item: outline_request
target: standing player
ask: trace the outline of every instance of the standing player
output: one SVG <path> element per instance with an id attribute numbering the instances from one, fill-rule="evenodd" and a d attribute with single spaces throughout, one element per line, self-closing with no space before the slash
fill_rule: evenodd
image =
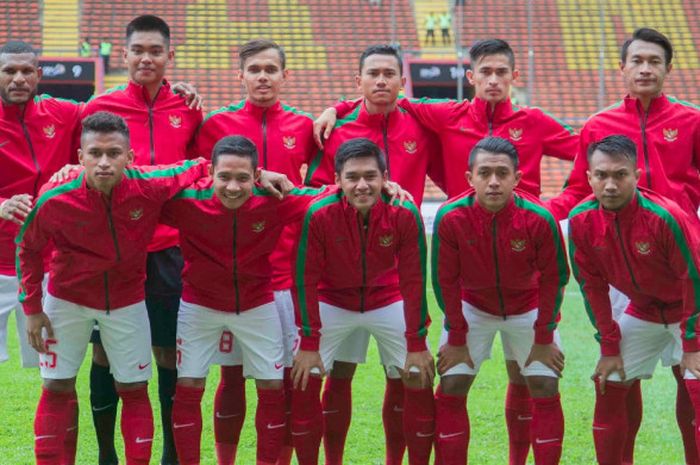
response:
<path id="1" fill-rule="evenodd" d="M 295 386 L 292 409 L 292 436 L 300 465 L 313 465 L 317 463 L 323 424 L 320 394 L 321 380 L 318 374 L 330 367 L 342 343 L 358 329 L 366 330 L 376 338 L 384 365 L 400 370 L 406 384 L 403 423 L 410 464 L 428 464 L 433 441 L 434 417 L 432 382 L 434 371 L 433 360 L 425 342 L 429 321 L 425 292 L 426 246 L 421 216 L 415 205 L 409 202 L 393 203 L 381 193 L 382 182 L 387 179 L 386 162 L 378 146 L 367 139 L 359 138 L 343 143 L 335 155 L 337 189 L 310 205 L 304 218 L 295 271 L 295 306 L 301 339 L 292 374 Z"/>
<path id="2" fill-rule="evenodd" d="M 94 321 L 102 326 L 105 348 L 112 362 L 117 391 L 123 402 L 122 423 L 127 465 L 149 464 L 153 434 L 153 420 L 146 384 L 151 374 L 150 337 L 144 299 L 146 248 L 156 226 L 162 203 L 203 175 L 203 165 L 191 162 L 178 167 L 147 171 L 125 168 L 134 159 L 129 144 L 129 131 L 123 119 L 104 111 L 84 119 L 79 159 L 84 168 L 66 184 L 46 184 L 17 238 L 18 274 L 21 284 L 20 300 L 28 317 L 27 330 L 30 342 L 41 355 L 41 373 L 44 384 L 35 419 L 35 452 L 38 465 L 59 464 L 64 451 L 63 442 L 72 412 L 68 400 L 75 397 L 75 378 L 85 353 Z M 48 243 L 53 243 L 47 301 L 42 305 L 43 251 Z"/>
<path id="3" fill-rule="evenodd" d="M 307 177 L 311 185 L 332 184 L 335 175 L 334 158 L 339 146 L 352 138 L 361 137 L 367 138 L 381 147 L 386 155 L 387 171 L 388 178 L 398 183 L 410 193 L 419 207 L 422 201 L 427 174 L 440 185 L 444 176 L 440 160 L 439 143 L 435 135 L 421 126 L 416 119 L 404 110 L 397 107 L 398 95 L 407 80 L 403 75 L 402 57 L 397 49 L 389 45 L 374 45 L 365 49 L 360 58 L 358 73 L 355 78 L 357 87 L 362 94 L 361 103 L 346 117 L 336 122 L 333 132 L 309 170 Z M 338 350 L 330 376 L 326 382 L 323 393 L 324 429 L 324 449 L 326 456 L 326 465 L 342 465 L 345 442 L 351 419 L 351 384 L 357 364 L 365 361 L 369 340 L 369 333 L 360 330 Z M 385 398 L 382 412 L 386 441 L 386 464 L 395 465 L 402 463 L 405 448 L 402 422 L 403 384 L 397 371 L 387 367 Z"/>
<path id="4" fill-rule="evenodd" d="M 312 120 L 309 114 L 288 106 L 280 101 L 280 95 L 288 75 L 285 52 L 278 44 L 269 40 L 254 40 L 242 45 L 239 50 L 240 69 L 239 77 L 247 92 L 246 99 L 208 114 L 197 133 L 195 153 L 208 157 L 217 141 L 228 135 L 244 135 L 252 140 L 259 152 L 259 165 L 263 168 L 286 174 L 294 185 L 301 185 L 302 181 L 300 170 L 304 164 L 309 165 L 317 151 L 312 134 Z M 230 465 L 233 461 L 245 414 L 245 390 L 241 354 L 235 349 L 233 354 L 222 353 L 216 361 L 222 365 L 221 380 L 214 401 L 214 426 L 218 465 Z M 283 326 L 285 345 L 286 389 L 288 395 L 291 391 L 288 380 L 292 360 L 292 347 L 296 334 L 290 293 L 292 250 L 295 238 L 293 227 L 288 227 L 282 234 L 278 247 L 272 255 L 275 302 Z M 292 456 L 291 439 L 288 435 L 280 460 L 280 465 L 288 464 Z M 226 331 L 222 337 L 222 347 L 231 350 L 231 333 Z"/>
<path id="5" fill-rule="evenodd" d="M 540 168 L 542 157 L 546 155 L 572 161 L 578 147 L 578 137 L 571 129 L 539 109 L 515 105 L 509 98 L 512 84 L 519 76 L 513 51 L 507 42 L 499 39 L 488 39 L 475 43 L 470 50 L 471 70 L 467 70 L 467 78 L 475 89 L 474 102 L 424 99 L 416 100 L 400 99 L 398 104 L 417 118 L 425 127 L 434 131 L 440 138 L 445 176 L 445 189 L 449 197 L 455 197 L 469 188 L 464 174 L 468 169 L 468 155 L 478 141 L 488 136 L 498 136 L 508 140 L 516 147 L 519 155 L 519 169 L 523 172 L 518 188 L 538 198 L 541 192 Z M 530 430 L 532 402 L 524 379 L 520 374 L 520 368 L 515 360 L 506 360 L 509 380 L 505 403 L 506 421 L 509 435 L 510 465 L 525 465 L 530 447 Z M 319 145 L 321 132 L 327 139 L 332 125 L 325 123 L 337 111 L 328 109 L 315 125 Z M 344 116 L 357 103 L 346 102 L 335 105 L 340 117 Z"/>
<path id="6" fill-rule="evenodd" d="M 597 459 L 600 464 L 629 464 L 624 456 L 626 443 L 634 444 L 635 429 L 631 429 L 628 422 L 629 396 L 634 395 L 630 388 L 641 379 L 651 378 L 658 360 L 671 353 L 671 363 L 681 362 L 681 338 L 685 352 L 683 359 L 691 366 L 692 378 L 696 377 L 699 345 L 697 338 L 697 317 L 700 312 L 698 267 L 700 263 L 696 222 L 674 202 L 638 186 L 642 171 L 638 168 L 637 147 L 633 141 L 625 136 L 614 135 L 593 143 L 588 149 L 588 180 L 594 194 L 573 209 L 569 216 L 570 257 L 575 276 L 580 285 L 589 317 L 597 330 L 596 339 L 600 342 L 601 356 L 595 369 L 596 401 L 593 430 Z M 618 321 L 614 319 L 608 290 L 610 284 L 630 298 L 630 304 Z M 694 398 L 699 395 L 698 382 L 687 383 Z"/>
<path id="7" fill-rule="evenodd" d="M 648 188 L 674 201 L 693 217 L 700 206 L 700 112 L 694 105 L 663 95 L 663 85 L 672 68 L 673 48 L 667 37 L 655 30 L 641 27 L 622 46 L 620 64 L 621 73 L 628 93 L 624 99 L 590 118 L 582 128 L 578 154 L 564 192 L 549 204 L 557 219 L 565 219 L 571 208 L 591 192 L 586 173 L 588 166 L 586 156 L 589 144 L 610 135 L 621 134 L 630 138 L 637 146 L 637 163 L 642 172 L 639 182 L 641 186 Z M 687 464 L 700 463 L 694 439 L 694 415 L 679 366 L 673 366 L 673 372 L 678 384 L 676 415 L 683 439 Z M 634 395 L 628 395 L 630 430 L 637 431 L 640 425 L 642 412 L 641 389 L 638 382 L 631 388 Z M 615 314 L 622 313 L 628 300 L 617 292 L 612 292 Z M 629 442 L 625 454 L 625 461 L 632 463 L 634 444 Z"/>
<path id="8" fill-rule="evenodd" d="M 564 422 L 558 390 L 558 380 L 564 365 L 564 357 L 560 350 L 556 330 L 563 293 L 569 274 L 559 224 L 536 198 L 514 190 L 522 175 L 518 167 L 518 156 L 515 147 L 504 138 L 488 137 L 476 144 L 470 153 L 466 178 L 473 189 L 447 201 L 437 212 L 432 239 L 432 271 L 436 298 L 446 317 L 438 355 L 438 369 L 441 379 L 436 396 L 436 452 L 442 465 L 466 464 L 470 432 L 465 399 L 483 361 L 489 358 L 495 334 L 500 331 L 507 359 L 516 361 L 532 395 L 532 442 L 536 465 L 551 465 L 559 463 L 564 432 Z"/>
<path id="9" fill-rule="evenodd" d="M 202 120 L 201 111 L 188 107 L 181 97 L 175 94 L 164 77 L 168 64 L 172 61 L 175 51 L 170 45 L 170 29 L 166 22 L 157 16 L 143 15 L 134 19 L 127 25 L 124 58 L 128 68 L 129 84 L 111 90 L 91 100 L 84 111 L 86 115 L 101 111 L 109 111 L 123 117 L 130 127 L 135 165 L 170 164 L 186 159 L 195 132 Z M 181 289 L 182 258 L 178 245 L 177 231 L 159 224 L 148 250 L 146 289 L 146 304 L 151 324 L 153 351 L 157 363 L 163 435 L 163 449 L 161 463 L 167 465 L 176 463 L 176 453 L 173 443 L 171 425 L 172 398 L 175 392 L 176 373 L 175 364 L 175 332 Z M 91 369 L 91 403 L 100 452 L 100 464 L 117 464 L 113 435 L 117 404 L 117 398 L 107 359 L 98 343 L 93 348 L 93 363 Z"/>

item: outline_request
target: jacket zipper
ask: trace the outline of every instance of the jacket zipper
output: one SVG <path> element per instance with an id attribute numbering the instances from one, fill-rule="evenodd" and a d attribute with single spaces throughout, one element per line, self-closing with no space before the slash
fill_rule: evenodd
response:
<path id="1" fill-rule="evenodd" d="M 150 161 L 151 165 L 155 165 L 155 151 L 154 132 L 153 109 L 154 103 L 157 98 L 162 87 L 161 85 L 153 99 L 149 101 L 148 106 L 149 121 L 150 143 Z"/>
<path id="2" fill-rule="evenodd" d="M 495 215 L 492 221 L 492 247 L 494 259 L 495 267 L 496 283 L 496 287 L 498 298 L 500 311 L 504 320 L 506 319 L 506 315 L 504 307 L 504 301 L 500 284 L 500 273 L 498 257 L 497 248 L 497 226 Z"/>
<path id="3" fill-rule="evenodd" d="M 266 117 L 267 109 L 262 112 L 262 133 L 263 155 L 263 168 L 266 169 L 268 168 L 267 163 L 267 119 Z"/>
<path id="4" fill-rule="evenodd" d="M 116 255 L 116 260 L 120 262 L 121 256 L 117 238 L 116 231 L 114 225 L 112 216 L 111 201 L 111 197 L 105 202 L 106 206 L 108 225 L 115 249 Z M 108 315 L 111 308 L 110 304 L 109 293 L 109 284 L 108 273 L 106 270 L 104 274 L 105 296 L 105 302 L 107 313 Z"/>
<path id="5" fill-rule="evenodd" d="M 389 115 L 387 114 L 384 119 L 382 128 L 383 136 L 383 140 L 385 155 L 386 163 L 388 178 L 391 179 L 390 161 L 389 154 L 388 131 L 388 125 Z"/>
<path id="6" fill-rule="evenodd" d="M 233 225 L 233 276 L 234 286 L 236 305 L 236 314 L 240 314 L 240 298 L 238 280 L 237 257 L 237 219 L 238 215 L 237 212 L 234 212 Z"/>
<path id="7" fill-rule="evenodd" d="M 365 308 L 365 300 L 367 272 L 366 255 L 366 236 L 368 232 L 368 228 L 369 224 L 368 219 L 360 218 L 359 227 L 361 246 L 362 279 L 361 291 L 360 300 L 360 312 L 364 314 Z"/>
<path id="8" fill-rule="evenodd" d="M 649 109 L 646 109 L 643 114 L 644 115 L 640 114 L 640 122 L 642 141 L 644 160 L 646 175 L 647 182 L 647 186 L 649 189 L 653 189 L 649 163 L 648 149 L 646 133 L 646 127 L 649 113 Z"/>
<path id="9" fill-rule="evenodd" d="M 37 175 L 34 184 L 34 192 L 35 196 L 38 192 L 39 186 L 39 180 L 41 176 L 41 170 L 33 145 L 28 129 L 25 123 L 24 117 L 24 113 L 26 110 L 26 106 L 23 112 L 21 117 L 20 115 L 20 123 L 22 127 L 24 134 L 28 144 L 34 165 L 37 171 Z"/>
<path id="10" fill-rule="evenodd" d="M 486 104 L 490 107 L 487 107 L 487 114 L 488 132 L 488 136 L 492 136 L 493 134 L 493 117 L 495 113 L 495 106 L 492 110 L 489 103 Z"/>

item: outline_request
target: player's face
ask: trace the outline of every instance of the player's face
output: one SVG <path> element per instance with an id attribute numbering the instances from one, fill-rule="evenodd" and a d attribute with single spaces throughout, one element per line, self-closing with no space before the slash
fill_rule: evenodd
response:
<path id="1" fill-rule="evenodd" d="M 513 163 L 507 155 L 481 151 L 475 158 L 472 169 L 466 173 L 467 181 L 475 189 L 477 202 L 488 211 L 495 213 L 501 210 L 511 198 L 513 190 L 521 178 L 521 171 L 515 171 Z"/>
<path id="2" fill-rule="evenodd" d="M 596 198 L 606 210 L 619 210 L 626 206 L 633 198 L 640 174 L 640 170 L 631 160 L 617 156 L 612 156 L 600 151 L 595 151 L 590 159 L 587 174 L 589 183 Z"/>
<path id="3" fill-rule="evenodd" d="M 335 178 L 336 183 L 342 190 L 351 205 L 363 215 L 367 214 L 371 208 L 375 205 L 378 200 L 382 190 L 383 184 L 386 179 L 386 172 L 382 173 L 375 159 L 369 156 L 367 157 L 353 158 L 346 161 L 340 173 L 336 173 Z"/>
<path id="4" fill-rule="evenodd" d="M 258 176 L 259 170 L 254 170 L 250 158 L 243 157 L 231 154 L 232 155 L 221 155 L 218 159 L 216 166 L 210 166 L 210 174 L 213 180 L 213 184 L 214 192 L 224 206 L 229 209 L 236 209 L 243 205 L 251 196 L 255 182 Z"/>
<path id="5" fill-rule="evenodd" d="M 124 59 L 128 69 L 130 80 L 138 84 L 145 86 L 160 84 L 164 78 L 167 66 L 174 57 L 174 51 L 170 49 L 165 38 L 160 32 L 154 31 L 136 31 L 131 36 L 124 51 Z"/>
<path id="6" fill-rule="evenodd" d="M 475 87 L 475 96 L 489 103 L 495 104 L 509 98 L 511 85 L 517 78 L 519 74 L 517 69 L 512 69 L 508 57 L 503 54 L 496 54 L 494 55 L 485 55 L 478 59 L 473 69 L 467 70 L 467 76 L 469 83 Z"/>
<path id="7" fill-rule="evenodd" d="M 394 55 L 373 54 L 366 58 L 360 75 L 356 76 L 356 82 L 358 89 L 363 95 L 366 101 L 375 106 L 385 106 L 394 104 L 397 100 L 400 89 L 405 85 L 405 78 L 401 76 L 398 60 Z"/>
<path id="8" fill-rule="evenodd" d="M 12 104 L 23 104 L 30 100 L 36 93 L 38 84 L 42 74 L 42 70 L 38 66 L 38 61 L 36 55 L 32 53 L 22 53 L 20 54 L 0 54 L 0 97 L 5 103 Z"/>
<path id="9" fill-rule="evenodd" d="M 625 63 L 620 63 L 620 67 L 627 90 L 632 97 L 643 97 L 652 98 L 658 96 L 662 92 L 665 79 L 672 66 L 666 63 L 664 51 L 660 45 L 653 43 L 640 40 L 635 40 L 629 46 Z"/>
<path id="10" fill-rule="evenodd" d="M 239 72 L 239 76 L 246 89 L 249 101 L 257 106 L 266 107 L 274 105 L 279 99 L 280 94 L 287 77 L 288 71 L 282 68 L 281 58 L 278 50 L 271 48 L 262 51 L 246 59 L 243 65 L 243 69 Z"/>
<path id="11" fill-rule="evenodd" d="M 125 169 L 133 160 L 133 152 L 130 148 L 128 139 L 120 133 L 116 132 L 105 133 L 87 132 L 81 138 L 81 147 L 78 152 L 80 164 L 84 166 L 88 186 L 105 194 L 110 194 L 112 190 L 121 180 Z"/>

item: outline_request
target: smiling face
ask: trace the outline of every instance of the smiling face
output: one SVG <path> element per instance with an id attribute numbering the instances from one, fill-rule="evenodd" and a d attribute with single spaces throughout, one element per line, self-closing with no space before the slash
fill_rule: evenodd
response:
<path id="1" fill-rule="evenodd" d="M 500 54 L 484 55 L 478 59 L 473 69 L 467 70 L 466 74 L 470 84 L 475 87 L 475 96 L 491 104 L 496 104 L 508 98 L 510 94 L 511 84 L 516 80 L 519 75 L 518 70 L 512 69 L 510 61 L 507 55 L 498 53 Z"/>
<path id="2" fill-rule="evenodd" d="M 616 155 L 611 155 L 596 149 L 589 159 L 589 169 L 587 173 L 589 183 L 596 198 L 605 209 L 615 211 L 622 209 L 631 201 L 635 193 L 641 171 L 631 159 Z"/>
<path id="3" fill-rule="evenodd" d="M 239 73 L 239 78 L 245 86 L 247 93 L 247 97 L 250 102 L 261 107 L 269 107 L 275 104 L 278 100 L 283 86 L 286 81 L 288 72 L 282 66 L 281 56 L 279 51 L 273 48 L 268 48 L 252 56 L 248 57 L 242 65 L 242 69 Z"/>
<path id="4" fill-rule="evenodd" d="M 160 85 L 164 78 L 167 66 L 172 60 L 174 56 L 174 51 L 170 49 L 168 42 L 164 36 L 158 31 L 136 31 L 131 34 L 124 52 L 124 60 L 127 65 L 130 80 L 145 87 Z"/>
<path id="5" fill-rule="evenodd" d="M 379 199 L 383 185 L 387 177 L 386 171 L 382 173 L 375 158 L 369 156 L 363 157 L 351 158 L 346 160 L 340 172 L 335 175 L 336 184 L 341 188 L 348 201 L 361 215 L 366 216 Z"/>
<path id="6" fill-rule="evenodd" d="M 373 112 L 384 111 L 391 108 L 396 103 L 400 89 L 405 85 L 405 79 L 401 74 L 397 56 L 382 54 L 374 54 L 366 57 L 360 74 L 356 76 L 356 82 L 358 89 L 364 97 L 369 112 Z"/>
<path id="7" fill-rule="evenodd" d="M 625 62 L 619 63 L 624 82 L 630 96 L 637 98 L 653 98 L 659 96 L 663 90 L 663 85 L 667 75 L 672 70 L 672 65 L 666 63 L 664 48 L 657 44 L 640 40 L 634 40 L 629 45 Z"/>
<path id="8" fill-rule="evenodd" d="M 234 210 L 243 205 L 251 196 L 255 182 L 259 175 L 259 170 L 254 169 L 250 158 L 233 154 L 222 154 L 219 155 L 215 166 L 210 166 L 210 174 L 213 179 L 213 186 L 215 194 L 226 208 Z"/>
<path id="9" fill-rule="evenodd" d="M 32 53 L 4 53 L 0 55 L 0 97 L 6 104 L 25 104 L 36 95 L 38 84 L 42 75 L 42 71 L 38 64 L 38 60 L 36 55 Z"/>
<path id="10" fill-rule="evenodd" d="M 86 181 L 88 186 L 101 192 L 106 195 L 110 195 L 113 188 L 121 181 L 125 169 L 133 160 L 134 153 L 130 148 L 128 138 L 118 132 L 87 132 L 81 136 L 81 147 L 78 152 L 80 164 L 85 168 Z"/>
<path id="11" fill-rule="evenodd" d="M 508 155 L 488 152 L 481 150 L 474 159 L 472 168 L 466 173 L 467 181 L 475 189 L 477 202 L 485 209 L 493 213 L 500 211 L 512 197 L 513 190 L 519 182 L 522 172 L 515 170 L 513 162 Z"/>

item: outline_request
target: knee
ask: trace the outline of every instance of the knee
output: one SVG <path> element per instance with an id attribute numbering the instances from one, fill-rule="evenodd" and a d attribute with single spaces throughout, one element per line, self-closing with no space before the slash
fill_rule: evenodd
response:
<path id="1" fill-rule="evenodd" d="M 193 378 L 183 377 L 177 379 L 177 385 L 185 387 L 190 388 L 204 389 L 206 384 L 206 378 Z"/>
<path id="2" fill-rule="evenodd" d="M 283 380 L 272 380 L 256 379 L 256 386 L 258 389 L 269 390 L 281 390 L 283 387 Z"/>
<path id="3" fill-rule="evenodd" d="M 555 396 L 558 392 L 558 378 L 542 376 L 530 376 L 526 378 L 528 388 L 532 397 L 538 398 Z"/>
<path id="4" fill-rule="evenodd" d="M 43 387 L 47 390 L 53 392 L 61 393 L 65 393 L 70 392 L 75 390 L 75 382 L 76 378 L 62 379 L 48 379 L 44 378 L 43 381 Z"/>
<path id="5" fill-rule="evenodd" d="M 94 363 L 103 367 L 109 367 L 109 361 L 106 353 L 102 345 L 94 342 L 93 346 L 92 357 L 93 363 Z"/>
<path id="6" fill-rule="evenodd" d="M 506 360 L 506 367 L 508 375 L 509 381 L 511 384 L 524 385 L 528 384 L 525 378 L 521 373 L 521 369 L 517 362 L 513 360 Z"/>
<path id="7" fill-rule="evenodd" d="M 138 382 L 126 383 L 115 381 L 115 386 L 118 391 L 135 391 L 147 387 L 147 382 Z"/>
<path id="8" fill-rule="evenodd" d="M 338 379 L 352 379 L 354 375 L 357 365 L 354 363 L 335 361 L 332 368 L 330 377 Z"/>
<path id="9" fill-rule="evenodd" d="M 175 347 L 163 347 L 153 346 L 153 352 L 156 363 L 159 367 L 170 369 L 176 369 L 176 351 Z"/>
<path id="10" fill-rule="evenodd" d="M 445 394 L 456 396 L 467 395 L 475 376 L 467 375 L 449 375 L 441 377 L 440 384 L 441 391 Z"/>

